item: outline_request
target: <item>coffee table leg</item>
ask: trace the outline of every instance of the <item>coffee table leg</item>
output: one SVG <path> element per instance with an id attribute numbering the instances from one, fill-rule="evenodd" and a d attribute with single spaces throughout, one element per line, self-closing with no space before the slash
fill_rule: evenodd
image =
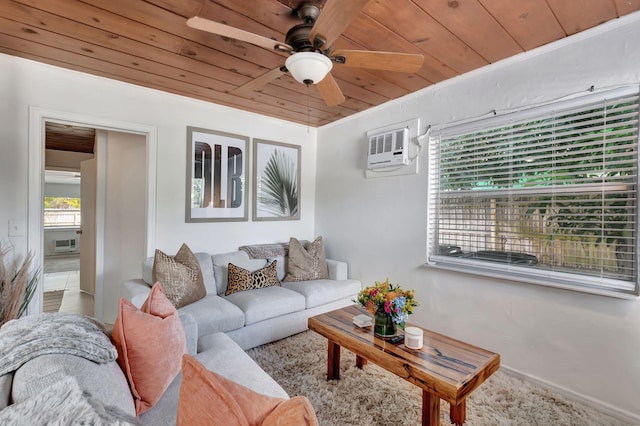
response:
<path id="1" fill-rule="evenodd" d="M 366 364 L 367 366 L 367 361 L 366 359 L 361 357 L 361 356 L 356 355 L 356 367 L 360 369 L 362 369 Z"/>
<path id="2" fill-rule="evenodd" d="M 422 426 L 436 426 L 440 425 L 440 398 L 436 395 L 430 393 L 424 390 L 423 389 L 422 396 Z"/>
<path id="3" fill-rule="evenodd" d="M 466 399 L 459 404 L 454 406 L 455 405 L 450 405 L 450 418 L 451 422 L 459 426 L 462 426 L 466 419 Z"/>
<path id="4" fill-rule="evenodd" d="M 330 340 L 328 342 L 327 372 L 327 380 L 339 380 L 340 360 L 340 351 L 341 347 L 337 344 Z"/>

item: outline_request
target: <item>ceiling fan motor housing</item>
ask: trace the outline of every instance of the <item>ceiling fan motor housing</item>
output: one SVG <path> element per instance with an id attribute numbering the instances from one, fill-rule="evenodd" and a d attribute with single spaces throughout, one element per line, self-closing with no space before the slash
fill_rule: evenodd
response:
<path id="1" fill-rule="evenodd" d="M 319 52 L 326 55 L 329 50 L 322 50 L 318 47 L 323 45 L 326 42 L 317 36 L 313 43 L 309 39 L 309 35 L 313 27 L 314 23 L 303 23 L 293 27 L 286 33 L 285 43 L 292 47 L 294 52 Z"/>

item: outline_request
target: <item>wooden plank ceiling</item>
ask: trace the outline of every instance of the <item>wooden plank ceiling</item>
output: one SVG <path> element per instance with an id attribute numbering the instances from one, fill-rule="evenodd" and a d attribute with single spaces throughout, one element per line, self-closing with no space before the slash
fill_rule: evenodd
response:
<path id="1" fill-rule="evenodd" d="M 95 129 L 51 122 L 45 122 L 45 145 L 46 149 L 94 154 L 96 131 Z"/>
<path id="2" fill-rule="evenodd" d="M 302 22 L 291 12 L 300 5 L 300 0 L 0 0 L 0 52 L 71 69 L 237 108 L 312 126 L 320 126 L 497 61 L 560 39 L 640 9 L 640 0 L 372 0 L 334 43 L 334 49 L 373 50 L 424 54 L 424 66 L 415 74 L 375 71 L 335 64 L 332 73 L 347 99 L 343 104 L 326 107 L 315 86 L 307 87 L 285 74 L 254 92 L 242 97 L 231 93 L 234 89 L 283 64 L 287 55 L 186 27 L 186 19 L 196 15 L 280 41 L 291 27 Z M 322 6 L 327 0 L 309 0 Z"/>

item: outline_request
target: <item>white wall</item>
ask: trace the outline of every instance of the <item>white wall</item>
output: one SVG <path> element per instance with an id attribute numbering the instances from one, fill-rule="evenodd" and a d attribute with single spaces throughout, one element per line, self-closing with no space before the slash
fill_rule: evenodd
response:
<path id="1" fill-rule="evenodd" d="M 183 242 L 187 242 L 194 251 L 222 252 L 235 250 L 238 246 L 251 243 L 286 241 L 292 236 L 309 239 L 314 237 L 316 129 L 166 93 L 58 68 L 0 53 L 0 200 L 0 241 L 11 241 L 19 252 L 27 252 L 27 235 L 8 238 L 8 224 L 10 220 L 28 221 L 28 193 L 29 173 L 42 174 L 37 170 L 29 170 L 29 107 L 73 113 L 83 116 L 152 126 L 157 129 L 157 191 L 155 205 L 149 207 L 155 212 L 156 226 L 153 230 L 157 248 L 174 254 Z M 300 221 L 213 223 L 185 223 L 186 126 L 195 126 L 302 146 L 301 217 Z M 146 252 L 153 251 L 154 247 L 148 247 Z M 117 287 L 120 283 L 106 283 Z"/>
<path id="2" fill-rule="evenodd" d="M 79 235 L 76 233 L 77 229 L 73 228 L 64 228 L 62 229 L 45 229 L 43 235 L 43 256 L 61 256 L 79 253 L 81 247 Z M 60 240 L 62 239 L 76 239 L 76 245 L 74 250 L 69 252 L 55 253 L 55 240 Z"/>
<path id="3" fill-rule="evenodd" d="M 45 164 L 47 169 L 52 170 L 80 171 L 80 163 L 85 160 L 95 157 L 92 153 L 82 153 L 57 150 L 45 149 Z"/>
<path id="4" fill-rule="evenodd" d="M 102 311 L 105 318 L 117 318 L 117 301 L 120 296 L 118 284 L 140 274 L 140 265 L 146 256 L 145 247 L 145 200 L 147 167 L 145 163 L 146 155 L 146 136 L 119 132 L 109 131 L 104 142 L 104 149 L 99 149 L 99 155 L 106 155 L 104 163 L 98 158 L 99 163 L 106 164 L 104 174 L 106 179 L 104 199 L 104 260 L 101 277 L 104 284 L 102 295 Z"/>
<path id="5" fill-rule="evenodd" d="M 318 169 L 316 193 L 316 232 L 326 238 L 328 257 L 348 259 L 350 275 L 368 285 L 388 277 L 408 288 L 415 288 L 420 306 L 410 320 L 422 326 L 478 345 L 501 354 L 502 364 L 530 376 L 568 390 L 640 421 L 640 302 L 616 299 L 427 268 L 423 266 L 426 260 L 426 149 L 421 150 L 419 175 L 365 179 L 367 130 L 419 117 L 423 133 L 427 124 L 440 124 L 483 115 L 493 110 L 507 109 L 550 100 L 587 89 L 593 85 L 598 88 L 640 82 L 640 14 L 636 13 L 586 33 L 487 67 L 319 129 L 318 136 Z"/>

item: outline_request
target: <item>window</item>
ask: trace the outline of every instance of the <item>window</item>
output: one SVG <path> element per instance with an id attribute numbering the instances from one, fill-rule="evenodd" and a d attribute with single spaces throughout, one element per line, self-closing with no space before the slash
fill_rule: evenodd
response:
<path id="1" fill-rule="evenodd" d="M 442 127 L 432 131 L 429 144 L 429 177 L 427 256 L 430 265 L 503 278 L 622 297 L 638 295 L 638 89 L 624 88 L 590 95 L 462 124 Z"/>
<path id="2" fill-rule="evenodd" d="M 80 209 L 80 198 L 64 197 L 44 197 L 44 215 L 43 219 L 45 228 L 67 227 L 80 227 L 81 222 Z"/>

